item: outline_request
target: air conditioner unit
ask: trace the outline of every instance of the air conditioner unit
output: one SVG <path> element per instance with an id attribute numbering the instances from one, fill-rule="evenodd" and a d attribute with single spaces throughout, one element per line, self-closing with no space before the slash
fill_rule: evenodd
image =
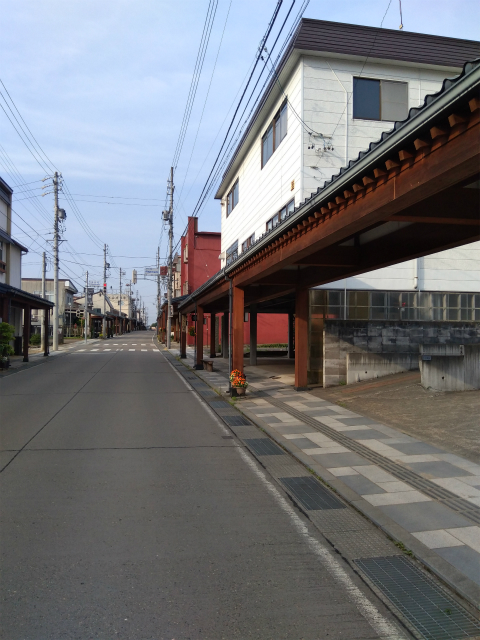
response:
<path id="1" fill-rule="evenodd" d="M 226 258 L 226 252 L 222 252 L 218 257 L 218 259 L 223 260 L 227 259 Z"/>

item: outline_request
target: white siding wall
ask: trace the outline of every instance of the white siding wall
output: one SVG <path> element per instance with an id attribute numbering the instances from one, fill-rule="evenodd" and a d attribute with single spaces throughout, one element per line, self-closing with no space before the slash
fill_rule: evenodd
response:
<path id="1" fill-rule="evenodd" d="M 10 259 L 9 270 L 10 280 L 7 284 L 17 288 L 21 288 L 21 250 L 16 246 L 12 244 L 10 246 Z"/>
<path id="2" fill-rule="evenodd" d="M 287 135 L 264 167 L 261 169 L 261 138 L 285 98 L 281 95 L 273 108 L 264 120 L 264 124 L 258 137 L 248 150 L 244 160 L 225 192 L 223 200 L 238 177 L 239 181 L 239 202 L 230 215 L 226 218 L 226 205 L 221 207 L 222 221 L 222 253 L 238 239 L 240 253 L 242 242 L 254 232 L 257 240 L 265 231 L 266 221 L 270 218 L 295 196 L 296 206 L 301 200 L 301 127 L 290 106 L 288 108 L 287 123 Z M 302 109 L 301 90 L 301 76 L 302 68 L 299 64 L 284 87 L 285 92 L 294 109 L 300 114 Z M 295 182 L 294 191 L 291 190 L 291 181 Z"/>
<path id="3" fill-rule="evenodd" d="M 3 231 L 8 232 L 7 217 L 7 207 L 6 203 L 2 200 L 0 198 L 0 229 L 5 230 Z"/>
<path id="4" fill-rule="evenodd" d="M 257 240 L 265 231 L 265 222 L 293 197 L 297 206 L 351 159 L 356 159 L 360 151 L 367 149 L 370 142 L 379 139 L 382 132 L 392 129 L 394 123 L 353 119 L 353 77 L 358 76 L 408 82 L 409 109 L 423 103 L 425 96 L 440 90 L 444 78 L 456 75 L 447 69 L 431 69 L 391 63 L 374 63 L 328 57 L 303 56 L 285 86 L 285 91 L 295 110 L 314 131 L 334 138 L 324 140 L 334 146 L 333 151 L 323 151 L 323 139 L 308 135 L 289 105 L 288 112 L 288 134 L 263 169 L 261 169 L 261 137 L 285 98 L 282 94 L 266 117 L 256 140 L 246 152 L 243 162 L 224 194 L 224 198 L 239 177 L 239 203 L 227 219 L 226 206 L 222 206 L 222 252 L 238 240 L 239 253 L 242 242 L 254 232 Z M 480 292 L 480 242 L 470 245 L 392 266 L 347 279 L 347 289 L 414 290 L 414 276 L 418 274 L 419 290 Z M 325 288 L 345 288 L 345 279 L 320 287 Z M 290 190 L 291 180 L 295 180 L 295 190 Z M 307 149 L 313 143 L 317 149 Z"/>
<path id="5" fill-rule="evenodd" d="M 320 138 L 310 138 L 306 135 L 304 141 L 304 198 L 308 197 L 327 179 L 346 164 L 345 160 L 356 159 L 360 151 L 367 149 L 370 142 L 379 139 L 382 131 L 392 130 L 393 123 L 353 119 L 353 78 L 361 73 L 363 77 L 408 82 L 409 109 L 422 104 L 426 95 L 439 90 L 445 77 L 456 75 L 446 70 L 422 69 L 391 64 L 367 63 L 363 69 L 363 62 L 330 58 L 304 57 L 304 119 L 314 130 L 333 137 L 332 142 L 334 150 L 319 154 L 315 150 L 307 149 L 311 141 L 322 148 L 323 144 Z M 420 290 L 480 292 L 480 242 L 446 251 L 414 261 L 412 260 L 347 279 L 347 289 L 414 290 L 414 277 L 418 271 L 418 286 Z M 344 288 L 346 280 L 342 280 L 320 288 Z M 346 133 L 348 137 L 348 150 L 346 155 Z"/>

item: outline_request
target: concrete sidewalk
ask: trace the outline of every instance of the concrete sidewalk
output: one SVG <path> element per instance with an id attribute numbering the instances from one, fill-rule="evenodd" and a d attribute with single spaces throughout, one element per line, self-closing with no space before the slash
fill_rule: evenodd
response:
<path id="1" fill-rule="evenodd" d="M 296 392 L 281 380 L 265 376 L 260 372 L 248 375 L 248 396 L 236 401 L 236 407 L 273 439 L 397 542 L 410 550 L 419 560 L 459 594 L 477 608 L 480 602 L 480 465 L 409 436 L 396 429 L 317 397 L 309 392 Z M 228 361 L 216 358 L 213 372 L 199 371 L 194 372 L 217 391 L 224 394 L 228 387 Z M 193 351 L 188 350 L 185 365 L 193 366 Z M 178 356 L 178 349 L 171 348 L 172 355 Z"/>

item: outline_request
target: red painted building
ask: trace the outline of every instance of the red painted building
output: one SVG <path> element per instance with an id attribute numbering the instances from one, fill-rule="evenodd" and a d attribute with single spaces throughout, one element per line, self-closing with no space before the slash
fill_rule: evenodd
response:
<path id="1" fill-rule="evenodd" d="M 181 296 L 188 295 L 198 288 L 221 269 L 220 255 L 221 249 L 221 232 L 212 232 L 198 231 L 198 218 L 189 216 L 186 234 L 181 239 L 180 272 L 180 280 Z M 288 314 L 258 314 L 257 344 L 287 343 L 288 337 Z M 195 339 L 188 329 L 193 329 L 195 324 L 190 313 L 188 317 L 187 344 L 192 347 L 195 343 Z M 204 339 L 204 345 L 210 345 L 211 335 L 210 319 L 206 317 L 206 323 L 203 327 Z M 245 344 L 249 344 L 249 320 L 244 324 L 244 336 Z M 172 323 L 172 330 L 176 332 Z M 219 341 L 221 333 L 219 329 Z"/>

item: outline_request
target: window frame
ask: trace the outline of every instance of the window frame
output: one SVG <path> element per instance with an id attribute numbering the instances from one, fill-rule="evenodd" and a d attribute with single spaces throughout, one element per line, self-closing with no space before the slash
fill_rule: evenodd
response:
<path id="1" fill-rule="evenodd" d="M 255 233 L 252 233 L 242 244 L 242 253 L 243 253 L 249 249 L 251 247 L 255 240 Z"/>
<path id="2" fill-rule="evenodd" d="M 261 169 L 263 169 L 288 134 L 288 98 L 286 98 L 270 122 L 261 138 Z M 272 151 L 269 157 L 265 161 L 264 156 L 264 141 L 271 130 L 272 134 Z M 277 124 L 284 114 L 285 120 L 285 132 L 282 138 L 277 143 L 276 136 Z"/>
<path id="3" fill-rule="evenodd" d="M 239 201 L 239 178 L 237 178 L 231 188 L 227 194 L 226 199 L 226 216 L 227 219 L 237 205 Z M 231 200 L 231 209 L 230 206 L 230 198 Z M 236 194 L 236 200 L 234 199 Z"/>
<path id="4" fill-rule="evenodd" d="M 294 212 L 295 206 L 295 198 L 292 198 L 273 216 L 266 222 L 266 232 L 268 232 L 274 228 L 284 220 L 288 217 L 289 213 Z M 283 211 L 285 211 L 285 215 L 281 216 Z M 273 223 L 272 224 L 269 229 L 269 223 Z M 291 212 L 289 212 L 291 205 L 292 207 Z"/>
<path id="5" fill-rule="evenodd" d="M 357 120 L 373 122 L 396 122 L 395 121 L 384 119 L 382 112 L 382 82 L 386 82 L 405 85 L 407 90 L 406 95 L 406 104 L 407 116 L 408 118 L 409 104 L 409 82 L 395 80 L 391 80 L 387 78 L 377 78 L 369 77 L 353 76 L 352 87 L 352 119 Z M 357 80 L 375 81 L 379 83 L 379 119 L 375 118 L 361 117 L 355 116 L 355 81 Z"/>
<path id="6" fill-rule="evenodd" d="M 225 252 L 225 256 L 226 266 L 230 265 L 233 262 L 237 259 L 238 259 L 238 238 L 236 241 L 231 244 L 229 248 L 227 248 Z"/>

